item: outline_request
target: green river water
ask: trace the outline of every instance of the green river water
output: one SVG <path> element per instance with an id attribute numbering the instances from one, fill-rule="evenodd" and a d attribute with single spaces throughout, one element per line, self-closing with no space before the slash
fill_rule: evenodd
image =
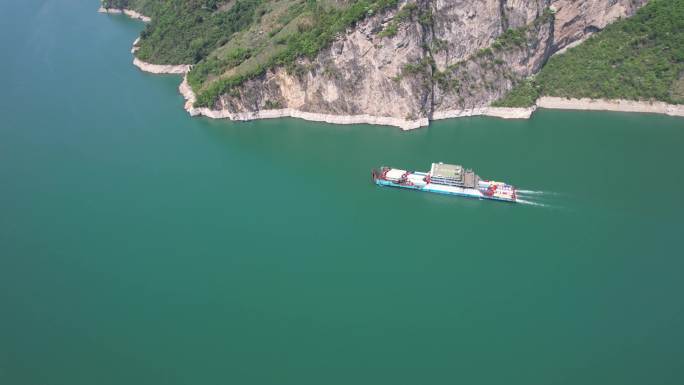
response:
<path id="1" fill-rule="evenodd" d="M 177 90 L 180 77 L 143 74 L 131 65 L 130 47 L 143 25 L 126 17 L 97 14 L 97 0 L 1 1 L 0 6 L 1 73 L 0 118 L 0 385 L 180 384 L 291 384 L 295 385 L 400 384 L 679 384 L 684 382 L 684 253 L 682 249 L 684 205 L 684 119 L 658 115 L 540 110 L 528 122 L 476 117 L 434 122 L 429 128 L 403 132 L 396 128 L 361 125 L 342 126 L 286 119 L 238 123 L 187 117 Z M 380 188 L 369 183 L 370 169 L 381 164 L 425 171 L 433 161 L 460 163 L 475 169 L 483 178 L 503 180 L 529 191 L 523 199 L 535 204 L 507 204 Z"/>

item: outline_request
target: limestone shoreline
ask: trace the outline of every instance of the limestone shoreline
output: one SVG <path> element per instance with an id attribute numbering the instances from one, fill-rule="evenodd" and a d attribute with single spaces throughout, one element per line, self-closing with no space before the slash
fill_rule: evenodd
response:
<path id="1" fill-rule="evenodd" d="M 451 119 L 452 118 L 476 116 L 485 116 L 496 117 L 504 119 L 529 119 L 536 109 L 536 106 L 528 108 L 516 108 L 494 107 L 483 107 L 459 110 L 439 111 L 434 112 L 431 120 Z"/>
<path id="2" fill-rule="evenodd" d="M 673 116 L 684 117 L 684 105 L 674 105 L 663 102 L 655 101 L 608 100 L 583 98 L 581 99 L 569 99 L 557 97 L 550 97 L 546 96 L 538 99 L 536 103 L 537 107 L 551 109 L 583 110 L 604 111 L 651 113 L 663 114 Z"/>
<path id="3" fill-rule="evenodd" d="M 334 115 L 308 112 L 290 108 L 262 110 L 253 112 L 231 112 L 227 110 L 215 110 L 205 107 L 199 108 L 193 107 L 196 97 L 187 81 L 187 75 L 179 86 L 179 92 L 186 100 L 184 108 L 192 116 L 204 116 L 215 119 L 228 119 L 236 121 L 243 121 L 287 117 L 300 118 L 306 120 L 340 124 L 371 124 L 395 126 L 405 130 L 428 126 L 430 121 L 463 117 L 480 116 L 487 116 L 505 119 L 529 119 L 538 108 L 553 109 L 584 110 L 648 113 L 654 113 L 684 117 L 684 105 L 673 105 L 662 102 L 634 101 L 624 100 L 580 99 L 568 99 L 557 97 L 541 97 L 534 106 L 527 108 L 485 107 L 459 110 L 443 111 L 435 111 L 431 119 L 424 118 L 416 120 L 407 120 L 399 118 L 367 115 Z"/>
<path id="4" fill-rule="evenodd" d="M 145 62 L 141 60 L 134 56 L 133 64 L 141 70 L 145 72 L 156 74 L 179 74 L 183 75 L 187 73 L 190 69 L 192 65 L 167 65 L 153 64 Z M 135 52 L 136 48 L 135 45 L 131 52 Z"/>
<path id="5" fill-rule="evenodd" d="M 337 115 L 308 112 L 290 108 L 262 110 L 253 112 L 231 112 L 227 110 L 215 110 L 205 107 L 197 108 L 193 106 L 196 100 L 196 96 L 187 81 L 187 76 L 184 76 L 183 80 L 179 87 L 179 91 L 186 101 L 184 105 L 185 110 L 192 116 L 204 116 L 215 119 L 228 119 L 236 121 L 244 121 L 287 117 L 300 118 L 305 120 L 339 124 L 366 124 L 385 125 L 398 127 L 405 131 L 422 127 L 429 125 L 430 120 L 426 118 L 412 120 L 390 117 L 367 115 Z M 508 119 L 528 119 L 536 108 L 507 108 L 485 107 L 481 108 L 451 111 L 436 112 L 432 120 L 446 119 L 459 117 L 483 115 Z"/>
<path id="6" fill-rule="evenodd" d="M 185 75 L 190 69 L 192 65 L 164 65 L 148 63 L 141 60 L 134 56 L 133 64 L 141 70 L 145 72 L 156 74 L 178 74 Z M 140 20 L 144 22 L 150 22 L 151 18 L 143 15 L 135 11 L 127 9 L 108 8 L 100 7 L 97 12 L 111 14 L 124 14 L 134 19 Z M 134 40 L 130 53 L 134 54 L 138 51 L 139 48 L 140 36 Z"/>
<path id="7" fill-rule="evenodd" d="M 179 91 L 186 101 L 184 107 L 187 112 L 192 116 L 204 116 L 215 119 L 228 119 L 236 121 L 246 121 L 260 119 L 266 119 L 287 117 L 300 118 L 305 120 L 338 124 L 363 124 L 386 125 L 399 127 L 403 130 L 409 130 L 429 125 L 429 120 L 425 118 L 414 120 L 408 120 L 399 118 L 367 115 L 338 115 L 308 112 L 290 108 L 261 110 L 252 112 L 231 112 L 227 110 L 215 110 L 204 107 L 197 108 L 193 106 L 196 99 L 195 95 L 187 81 L 187 76 L 184 76 L 183 80 L 179 87 Z"/>
<path id="8" fill-rule="evenodd" d="M 134 19 L 140 20 L 144 22 L 150 22 L 151 18 L 133 10 L 127 9 L 110 8 L 106 8 L 101 6 L 97 11 L 101 13 L 116 14 L 124 14 Z"/>
<path id="9" fill-rule="evenodd" d="M 447 111 L 437 111 L 433 113 L 432 119 L 407 120 L 398 118 L 367 115 L 338 115 L 315 113 L 289 108 L 234 113 L 227 110 L 215 110 L 207 108 L 197 108 L 193 106 L 196 97 L 187 81 L 187 75 L 179 86 L 179 92 L 186 100 L 184 108 L 192 116 L 204 116 L 215 119 L 228 119 L 236 121 L 243 121 L 287 117 L 300 118 L 306 120 L 324 122 L 336 124 L 371 124 L 395 126 L 405 130 L 409 130 L 429 125 L 430 120 L 436 120 L 475 116 L 487 116 L 505 119 L 529 119 L 538 108 L 553 109 L 586 110 L 626 112 L 653 113 L 684 117 L 684 105 L 673 105 L 662 102 L 632 101 L 626 100 L 578 99 L 568 99 L 557 97 L 541 97 L 534 106 L 527 108 L 486 107 Z"/>

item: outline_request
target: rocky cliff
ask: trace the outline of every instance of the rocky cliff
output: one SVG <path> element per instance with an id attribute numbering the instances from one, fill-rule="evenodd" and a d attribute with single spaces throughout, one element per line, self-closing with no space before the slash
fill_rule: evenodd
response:
<path id="1" fill-rule="evenodd" d="M 580 42 L 619 18 L 631 16 L 649 0 L 325 0 L 314 1 L 292 0 L 175 0 L 165 3 L 143 0 L 105 0 L 103 4 L 109 12 L 125 5 L 150 10 L 152 19 L 134 48 L 136 66 L 154 72 L 185 72 L 196 64 L 185 80 L 181 91 L 191 102 L 185 106 L 193 114 L 239 119 L 281 116 L 297 116 L 341 123 L 358 122 L 390 124 L 409 129 L 425 125 L 432 119 L 481 114 L 512 117 L 529 115 L 529 111 L 488 107 L 528 77 L 538 72 L 552 55 Z M 326 3 L 339 11 L 324 11 Z M 343 26 L 327 28 L 327 24 Z"/>
<path id="2" fill-rule="evenodd" d="M 338 38 L 313 59 L 300 59 L 290 69 L 276 68 L 248 81 L 228 94 L 222 94 L 211 108 L 229 113 L 240 113 L 279 109 L 286 109 L 319 114 L 347 116 L 365 115 L 406 120 L 407 124 L 422 125 L 429 119 L 463 115 L 466 111 L 486 107 L 511 89 L 516 82 L 537 72 L 552 54 L 602 28 L 618 18 L 631 15 L 649 0 L 407 0 L 397 7 L 367 18 Z"/>

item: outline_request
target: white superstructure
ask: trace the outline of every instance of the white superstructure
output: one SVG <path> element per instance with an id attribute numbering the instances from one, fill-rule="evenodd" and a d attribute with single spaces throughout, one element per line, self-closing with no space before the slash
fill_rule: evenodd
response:
<path id="1" fill-rule="evenodd" d="M 499 200 L 513 202 L 517 201 L 515 187 L 502 182 L 481 180 L 471 169 L 465 169 L 461 166 L 441 163 L 433 163 L 429 172 L 418 172 L 386 167 L 381 168 L 372 172 L 373 181 L 378 185 L 404 188 L 444 194 L 465 196 L 475 198 Z"/>

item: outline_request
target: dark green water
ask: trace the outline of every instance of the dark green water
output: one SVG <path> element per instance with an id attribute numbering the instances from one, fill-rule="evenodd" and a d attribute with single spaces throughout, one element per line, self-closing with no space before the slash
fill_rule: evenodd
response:
<path id="1" fill-rule="evenodd" d="M 436 122 L 429 128 L 406 133 L 390 127 L 328 125 L 289 119 L 240 123 L 187 118 L 176 90 L 179 77 L 145 75 L 131 66 L 130 45 L 143 26 L 123 17 L 96 14 L 96 0 L 0 2 L 1 72 L 0 111 L 0 385 L 174 384 L 669 384 L 684 383 L 684 302 L 683 258 L 684 119 L 640 114 L 540 111 L 529 122 L 474 118 Z M 546 192 L 527 199 L 544 206 L 500 204 L 378 188 L 369 183 L 369 168 L 382 164 L 425 170 L 432 161 L 458 162 L 476 169 L 482 177 L 505 180 L 524 189 Z"/>

